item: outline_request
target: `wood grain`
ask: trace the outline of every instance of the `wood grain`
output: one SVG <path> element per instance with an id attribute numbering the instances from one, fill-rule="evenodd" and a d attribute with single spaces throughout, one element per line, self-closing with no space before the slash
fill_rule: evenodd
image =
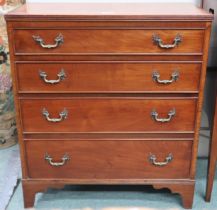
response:
<path id="1" fill-rule="evenodd" d="M 204 30 L 146 30 L 112 29 L 93 29 L 85 30 L 75 29 L 77 30 L 70 29 L 46 30 L 46 27 L 44 30 L 32 29 L 25 30 L 18 29 L 14 31 L 15 47 L 15 52 L 24 54 L 28 53 L 37 54 L 52 54 L 50 55 L 59 54 L 111 54 L 115 53 L 126 54 L 145 53 L 143 54 L 167 53 L 171 54 L 178 53 L 201 53 L 203 47 L 202 42 L 204 35 Z M 45 49 L 33 40 L 32 35 L 39 36 L 44 40 L 45 44 L 51 44 L 55 43 L 54 39 L 60 34 L 62 34 L 64 38 L 64 43 L 54 49 Z M 178 46 L 172 49 L 162 49 L 153 42 L 153 35 L 157 34 L 165 44 L 172 44 L 176 36 L 180 34 L 183 40 Z"/>
<path id="2" fill-rule="evenodd" d="M 191 149 L 192 141 L 108 141 L 74 141 L 42 141 L 36 141 L 32 140 L 25 143 L 26 147 L 29 175 L 30 178 L 51 178 L 49 179 L 61 178 L 98 179 L 135 179 L 150 178 L 167 179 L 178 178 L 176 179 L 188 178 L 190 169 L 190 163 Z M 60 162 L 64 154 L 68 154 L 71 159 L 62 167 L 53 167 L 44 159 L 46 152 L 52 157 L 54 162 Z M 171 153 L 173 156 L 173 160 L 165 166 L 159 167 L 153 165 L 149 160 L 150 153 L 156 155 L 157 161 L 164 162 L 166 157 Z"/>
<path id="3" fill-rule="evenodd" d="M 77 93 L 81 92 L 92 93 L 97 92 L 101 93 L 106 92 L 129 92 L 160 92 L 162 93 L 166 91 L 173 92 L 190 92 L 197 93 L 199 87 L 201 64 L 185 63 L 159 63 L 129 62 L 75 62 L 71 63 L 65 62 L 45 62 L 17 63 L 16 67 L 17 71 L 19 93 Z M 47 79 L 58 79 L 57 75 L 63 68 L 66 75 L 66 78 L 57 84 L 47 84 L 39 75 L 39 71 L 44 71 L 47 75 Z M 169 84 L 160 84 L 153 80 L 152 75 L 157 71 L 160 75 L 160 80 L 171 80 L 171 76 L 174 72 L 178 72 L 179 76 L 178 80 Z"/>
<path id="4" fill-rule="evenodd" d="M 27 19 L 19 17 L 19 21 L 13 20 L 8 20 L 8 16 L 5 16 L 9 25 L 12 24 L 14 29 L 34 29 L 38 28 L 38 29 L 42 28 L 51 29 L 66 29 L 73 28 L 78 29 L 93 28 L 91 29 L 98 28 L 107 28 L 105 27 L 112 29 L 118 28 L 125 29 L 186 29 L 192 30 L 197 29 L 201 29 L 205 30 L 206 28 L 206 23 L 207 22 L 198 20 L 192 21 L 182 21 L 184 20 L 175 21 L 169 20 L 171 21 L 160 21 L 154 20 L 150 21 L 144 20 L 118 20 L 89 20 L 80 20 L 82 19 L 68 21 L 63 19 L 63 21 L 58 21 L 58 17 L 55 21 L 46 21 L 47 19 L 43 21 L 35 21 L 31 18 L 33 17 Z"/>
<path id="5" fill-rule="evenodd" d="M 155 184 L 153 185 L 155 189 L 169 188 L 170 189 L 172 193 L 178 193 L 180 194 L 182 199 L 183 207 L 187 209 L 192 209 L 194 195 L 194 191 L 195 185 L 194 183 L 180 185 L 174 184 L 170 184 L 166 185 L 162 184 Z"/>
<path id="6" fill-rule="evenodd" d="M 60 188 L 67 184 L 153 184 L 155 188 L 169 188 L 172 192 L 181 194 L 184 208 L 191 208 L 193 202 L 196 162 L 199 132 L 209 44 L 210 28 L 213 15 L 188 4 L 65 4 L 61 4 L 61 8 L 56 4 L 28 4 L 6 15 L 9 39 L 15 102 L 22 164 L 24 201 L 26 207 L 32 207 L 34 203 L 34 197 L 37 192 L 43 192 L 50 187 Z M 48 78 L 53 79 L 62 66 L 67 73 L 67 77 L 64 82 L 52 87 L 45 85 L 39 78 L 37 69 L 41 68 L 48 73 Z M 178 67 L 180 72 L 180 80 L 168 86 L 160 86 L 154 83 L 151 77 L 152 69 L 159 70 L 162 79 L 168 79 L 172 71 Z M 60 161 L 65 151 L 74 157 L 60 170 L 53 168 L 44 160 L 44 154 L 47 150 L 55 161 Z M 152 34 L 159 34 L 165 44 L 171 44 L 178 33 L 182 36 L 183 42 L 173 49 L 161 49 L 152 42 Z M 61 32 L 64 37 L 64 43 L 56 49 L 43 49 L 32 39 L 32 35 L 40 35 L 46 44 L 54 44 L 54 39 Z M 69 112 L 68 118 L 61 123 L 49 124 L 41 113 L 44 106 L 50 113 L 50 117 L 58 117 L 63 108 L 67 108 Z M 159 168 L 151 165 L 147 157 L 151 152 L 155 153 L 158 161 L 164 161 L 169 152 L 173 152 L 174 160 L 164 167 Z M 159 113 L 159 117 L 166 118 L 168 113 L 172 108 L 176 108 L 176 116 L 168 123 L 162 124 L 154 121 L 149 114 L 154 107 Z"/>
<path id="7" fill-rule="evenodd" d="M 64 184 L 60 184 L 56 183 L 55 184 L 49 183 L 49 184 L 45 182 L 38 182 L 24 181 L 23 179 L 22 184 L 23 190 L 24 204 L 24 208 L 29 208 L 34 206 L 35 197 L 36 193 L 43 192 L 47 192 L 45 191 L 49 189 L 48 188 L 60 189 L 64 187 Z"/>
<path id="8" fill-rule="evenodd" d="M 85 185 L 91 185 L 98 184 L 109 185 L 113 184 L 124 185 L 128 184 L 129 185 L 153 185 L 155 189 L 169 188 L 172 193 L 179 193 L 182 197 L 183 201 L 183 205 L 185 205 L 185 208 L 191 208 L 193 201 L 194 189 L 195 181 L 186 179 L 179 180 L 171 179 L 164 180 L 150 179 L 149 180 L 145 179 L 90 179 L 62 179 L 58 180 L 58 179 L 53 180 L 45 179 L 23 179 L 22 182 L 23 186 L 24 200 L 24 204 L 26 208 L 33 207 L 34 203 L 34 195 L 39 192 L 46 192 L 49 188 L 60 189 L 65 185 L 73 184 L 76 185 L 80 184 Z"/>
<path id="9" fill-rule="evenodd" d="M 13 83 L 12 89 L 13 87 L 13 93 L 15 106 L 16 120 L 16 124 L 18 135 L 18 139 L 20 147 L 20 156 L 22 164 L 21 163 L 22 171 L 22 178 L 26 178 L 27 176 L 26 160 L 24 147 L 24 143 L 22 137 L 22 131 L 23 133 L 21 122 L 22 121 L 20 115 L 20 106 L 18 98 L 17 82 L 16 77 L 15 59 L 14 55 L 13 57 L 13 53 L 14 47 L 13 49 L 14 41 L 12 37 L 12 33 L 13 29 L 7 25 L 8 39 L 10 40 L 9 44 L 10 58 L 11 66 L 10 64 L 11 71 L 11 75 L 13 79 L 12 81 Z"/>
<path id="10" fill-rule="evenodd" d="M 35 18 L 42 19 L 45 15 L 47 20 L 54 20 L 59 18 L 78 19 L 85 19 L 89 20 L 93 19 L 124 19 L 131 20 L 135 19 L 156 20 L 194 20 L 208 21 L 213 19 L 213 15 L 210 14 L 202 9 L 198 8 L 191 4 L 181 3 L 158 3 L 160 4 L 152 3 L 91 3 L 87 4 L 81 3 L 60 3 L 62 4 L 54 3 L 51 4 L 47 3 L 29 3 L 12 12 L 6 15 L 7 20 L 11 19 L 20 18 Z"/>
<path id="11" fill-rule="evenodd" d="M 197 108 L 195 109 L 197 109 L 195 129 L 194 145 L 193 147 L 192 158 L 191 177 L 193 178 L 195 177 L 196 169 L 196 164 L 198 153 L 199 135 L 201 124 L 202 109 L 204 97 L 204 92 L 206 77 L 207 68 L 208 56 L 209 45 L 210 41 L 211 27 L 211 23 L 207 23 L 207 28 L 205 33 L 204 42 L 204 50 L 203 63 L 202 67 L 200 84 L 199 89 Z"/>
<path id="12" fill-rule="evenodd" d="M 122 98 L 117 99 L 115 98 L 88 98 L 52 99 L 36 99 L 24 99 L 20 100 L 23 126 L 24 132 L 70 132 L 145 132 L 150 131 L 159 132 L 174 131 L 178 132 L 193 131 L 195 124 L 194 117 L 195 119 L 195 113 L 196 99 L 176 99 L 168 98 L 167 100 L 161 99 L 131 98 L 132 99 Z M 48 122 L 42 114 L 43 108 L 46 108 L 50 114 L 50 118 L 59 118 L 59 114 L 64 108 L 68 110 L 68 115 L 67 119 L 57 123 Z M 175 107 L 176 113 L 170 122 L 163 123 L 154 121 L 150 113 L 155 109 L 159 114 L 159 118 L 168 118 L 168 112 L 173 109 Z"/>

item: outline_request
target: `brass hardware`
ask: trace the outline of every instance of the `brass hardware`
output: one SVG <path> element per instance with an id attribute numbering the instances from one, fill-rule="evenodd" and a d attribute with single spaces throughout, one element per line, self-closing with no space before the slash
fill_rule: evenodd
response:
<path id="1" fill-rule="evenodd" d="M 47 112 L 46 108 L 43 108 L 42 113 L 42 115 L 44 115 L 47 121 L 57 123 L 55 122 L 60 122 L 67 118 L 68 114 L 68 112 L 64 107 L 64 110 L 63 111 L 59 113 L 59 118 L 51 118 L 49 117 L 50 115 L 48 111 Z"/>
<path id="2" fill-rule="evenodd" d="M 153 38 L 153 42 L 161 48 L 166 49 L 171 49 L 176 47 L 182 42 L 182 38 L 181 35 L 177 34 L 173 42 L 173 44 L 164 44 L 162 40 L 159 36 L 159 35 L 154 34 L 152 38 Z"/>
<path id="3" fill-rule="evenodd" d="M 53 162 L 53 158 L 47 153 L 45 155 L 45 160 L 49 162 L 48 163 L 52 166 L 58 167 L 62 166 L 66 164 L 66 162 L 70 160 L 69 156 L 66 154 L 62 157 L 61 162 Z"/>
<path id="4" fill-rule="evenodd" d="M 173 156 L 171 153 L 166 157 L 164 162 L 158 162 L 156 156 L 152 154 L 150 154 L 149 159 L 149 160 L 153 165 L 158 166 L 160 167 L 165 166 L 170 162 L 173 160 Z"/>
<path id="5" fill-rule="evenodd" d="M 179 78 L 179 73 L 180 72 L 176 71 L 171 74 L 171 79 L 169 80 L 161 80 L 160 78 L 160 74 L 156 71 L 154 72 L 153 72 L 152 76 L 153 80 L 160 84 L 170 84 L 177 81 Z"/>
<path id="6" fill-rule="evenodd" d="M 176 111 L 174 107 L 173 109 L 169 111 L 168 116 L 168 118 L 158 118 L 158 114 L 159 115 L 154 109 L 151 113 L 151 116 L 155 121 L 164 123 L 167 122 L 171 121 L 172 117 L 174 117 L 176 113 Z"/>
<path id="7" fill-rule="evenodd" d="M 35 35 L 32 36 L 34 40 L 38 43 L 39 43 L 39 45 L 43 48 L 49 49 L 54 48 L 56 48 L 64 42 L 64 39 L 62 34 L 60 34 L 54 39 L 55 43 L 56 44 L 45 44 L 44 40 L 39 36 L 35 36 Z"/>
<path id="8" fill-rule="evenodd" d="M 55 84 L 60 83 L 60 81 L 64 80 L 66 77 L 66 73 L 65 75 L 64 69 L 60 69 L 62 70 L 57 74 L 58 79 L 54 80 L 48 80 L 47 77 L 47 73 L 43 71 L 39 70 L 39 75 L 43 80 L 45 83 L 51 84 Z"/>

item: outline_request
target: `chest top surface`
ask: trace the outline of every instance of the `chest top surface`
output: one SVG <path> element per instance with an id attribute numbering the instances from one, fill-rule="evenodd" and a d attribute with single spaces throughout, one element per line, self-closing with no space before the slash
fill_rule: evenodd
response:
<path id="1" fill-rule="evenodd" d="M 78 18 L 109 19 L 133 19 L 156 20 L 197 20 L 208 21 L 213 19 L 213 15 L 197 7 L 192 4 L 184 3 L 28 3 L 11 12 L 6 15 L 6 19 L 27 18 L 45 18 L 50 19 L 63 18 L 80 19 Z"/>

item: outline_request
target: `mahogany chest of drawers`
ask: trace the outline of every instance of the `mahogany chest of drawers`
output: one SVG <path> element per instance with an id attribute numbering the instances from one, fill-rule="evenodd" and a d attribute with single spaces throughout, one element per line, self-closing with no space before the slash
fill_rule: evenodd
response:
<path id="1" fill-rule="evenodd" d="M 6 15 L 10 47 L 10 51 L 19 138 L 22 163 L 24 202 L 26 207 L 33 206 L 35 193 L 45 191 L 48 187 L 60 188 L 67 184 L 132 184 L 151 185 L 155 188 L 169 188 L 172 192 L 181 194 L 184 208 L 191 208 L 193 201 L 198 140 L 208 52 L 210 29 L 212 19 L 211 15 L 189 4 L 28 4 Z"/>

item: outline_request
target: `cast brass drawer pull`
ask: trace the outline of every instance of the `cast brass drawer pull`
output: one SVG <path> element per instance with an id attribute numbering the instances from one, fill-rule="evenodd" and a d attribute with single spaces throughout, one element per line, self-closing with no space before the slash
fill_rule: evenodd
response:
<path id="1" fill-rule="evenodd" d="M 171 79 L 169 80 L 161 80 L 160 78 L 160 74 L 156 71 L 154 72 L 153 72 L 152 76 L 153 80 L 160 84 L 170 84 L 177 81 L 179 78 L 179 73 L 180 72 L 176 71 L 171 74 Z"/>
<path id="2" fill-rule="evenodd" d="M 174 117 L 176 113 L 176 111 L 174 107 L 173 109 L 169 111 L 168 116 L 168 118 L 158 118 L 158 114 L 159 115 L 154 109 L 151 113 L 151 115 L 154 120 L 158 122 L 162 122 L 163 123 L 171 121 L 172 117 Z"/>
<path id="3" fill-rule="evenodd" d="M 39 45 L 43 48 L 49 49 L 56 48 L 64 42 L 64 39 L 62 34 L 60 34 L 54 39 L 55 43 L 53 44 L 45 44 L 44 40 L 39 36 L 35 36 L 35 35 L 32 36 L 34 40 L 38 43 L 39 43 Z"/>
<path id="4" fill-rule="evenodd" d="M 182 42 L 182 38 L 178 33 L 176 36 L 173 42 L 173 44 L 164 44 L 162 40 L 159 35 L 155 34 L 153 36 L 153 42 L 161 48 L 166 49 L 171 49 L 176 47 Z"/>
<path id="5" fill-rule="evenodd" d="M 158 162 L 156 156 L 152 154 L 149 156 L 149 160 L 153 165 L 158 166 L 160 167 L 165 166 L 173 160 L 173 156 L 171 153 L 166 157 L 164 162 Z"/>
<path id="6" fill-rule="evenodd" d="M 66 164 L 66 162 L 70 160 L 69 156 L 66 154 L 63 156 L 61 162 L 53 162 L 53 158 L 47 153 L 45 155 L 45 160 L 49 162 L 48 163 L 52 166 L 58 167 L 62 166 Z"/>
<path id="7" fill-rule="evenodd" d="M 45 115 L 45 117 L 47 121 L 57 123 L 55 122 L 60 122 L 67 118 L 68 114 L 68 112 L 64 107 L 64 110 L 63 111 L 59 113 L 59 118 L 51 118 L 49 117 L 50 115 L 48 111 L 47 112 L 46 108 L 43 108 L 42 113 L 44 117 Z"/>
<path id="8" fill-rule="evenodd" d="M 55 84 L 59 83 L 66 78 L 66 73 L 65 75 L 64 69 L 60 69 L 62 70 L 57 74 L 58 79 L 54 80 L 48 80 L 47 77 L 47 73 L 43 71 L 39 70 L 39 75 L 45 83 L 51 84 Z"/>

